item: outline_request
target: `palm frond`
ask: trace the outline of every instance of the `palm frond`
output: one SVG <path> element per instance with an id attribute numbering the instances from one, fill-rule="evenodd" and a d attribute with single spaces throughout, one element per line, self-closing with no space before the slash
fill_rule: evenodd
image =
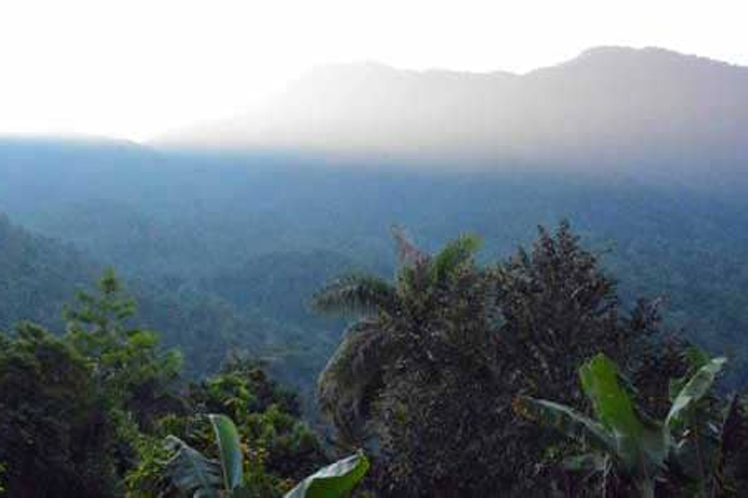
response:
<path id="1" fill-rule="evenodd" d="M 398 299 L 394 287 L 388 282 L 378 277 L 370 275 L 352 274 L 340 278 L 330 283 L 315 295 L 313 297 L 311 302 L 313 309 L 320 313 L 327 314 L 349 315 L 374 314 L 383 311 L 391 315 L 396 314 L 398 307 Z"/>
<path id="2" fill-rule="evenodd" d="M 322 412 L 333 421 L 344 439 L 351 441 L 360 440 L 368 413 L 368 408 L 377 385 L 381 378 L 383 369 L 392 359 L 396 349 L 392 336 L 375 322 L 361 322 L 349 330 L 338 348 L 319 377 L 318 384 L 318 397 Z"/>
<path id="3" fill-rule="evenodd" d="M 417 246 L 411 239 L 403 228 L 397 225 L 393 225 L 391 228 L 392 235 L 395 241 L 400 266 L 419 263 L 428 258 L 428 255 L 419 248 Z"/>
<path id="4" fill-rule="evenodd" d="M 319 470 L 305 479 L 291 491 L 284 496 L 284 498 L 341 498 L 349 496 L 351 492 L 364 477 L 368 471 L 370 464 L 364 453 L 360 451 L 355 454 L 334 463 Z"/>
<path id="5" fill-rule="evenodd" d="M 442 249 L 435 256 L 431 262 L 430 269 L 432 278 L 435 283 L 440 283 L 451 276 L 463 265 L 469 261 L 481 247 L 482 243 L 481 239 L 473 235 L 465 234 L 450 242 Z"/>

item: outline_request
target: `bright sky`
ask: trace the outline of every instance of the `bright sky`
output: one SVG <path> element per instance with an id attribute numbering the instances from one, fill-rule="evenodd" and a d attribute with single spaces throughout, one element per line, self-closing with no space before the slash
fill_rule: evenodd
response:
<path id="1" fill-rule="evenodd" d="M 744 0 L 472 0 L 368 0 L 240 0 L 0 0 L 0 133 L 82 133 L 140 140 L 195 122 L 232 115 L 274 93 L 287 81 L 310 67 L 326 63 L 376 61 L 402 68 L 440 68 L 476 71 L 503 69 L 520 72 L 570 59 L 586 48 L 600 45 L 659 46 L 748 66 L 748 3 Z"/>

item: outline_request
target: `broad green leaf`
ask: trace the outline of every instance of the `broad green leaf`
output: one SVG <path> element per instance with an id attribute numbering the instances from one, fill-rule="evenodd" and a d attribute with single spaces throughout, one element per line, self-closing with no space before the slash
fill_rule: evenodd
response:
<path id="1" fill-rule="evenodd" d="M 599 421 L 612 435 L 615 442 L 615 455 L 630 469 L 637 469 L 646 473 L 649 465 L 662 468 L 667 455 L 667 442 L 665 434 L 660 425 L 650 422 L 644 424 L 645 420 L 637 414 L 637 410 L 628 393 L 619 383 L 620 376 L 616 364 L 603 354 L 598 354 L 580 368 L 580 377 L 584 391 L 590 400 Z"/>
<path id="2" fill-rule="evenodd" d="M 677 394 L 665 421 L 666 427 L 673 427 L 678 424 L 688 408 L 698 401 L 708 392 L 727 360 L 723 357 L 712 359 L 700 368 L 694 374 Z"/>
<path id="3" fill-rule="evenodd" d="M 686 349 L 684 355 L 688 365 L 688 373 L 683 377 L 670 380 L 669 385 L 669 398 L 672 404 L 678 395 L 690 378 L 691 375 L 707 364 L 708 364 L 711 359 L 707 353 L 694 346 L 691 346 Z"/>
<path id="4" fill-rule="evenodd" d="M 602 354 L 598 354 L 580 368 L 580 377 L 583 389 L 585 393 L 592 403 L 598 419 L 607 429 L 615 433 L 617 437 L 625 437 L 636 438 L 643 430 L 642 424 L 637 417 L 631 399 L 626 391 L 620 387 L 618 369 L 614 362 Z"/>
<path id="5" fill-rule="evenodd" d="M 574 439 L 580 438 L 585 440 L 595 448 L 608 452 L 614 452 L 616 448 L 615 441 L 611 434 L 599 423 L 589 418 L 570 407 L 555 402 L 522 396 L 518 398 L 518 408 L 525 411 L 525 416 L 531 419 L 536 419 L 540 424 L 554 429 Z"/>
<path id="6" fill-rule="evenodd" d="M 205 498 L 219 498 L 219 493 L 218 489 L 221 482 L 221 472 L 219 463 L 206 457 L 201 453 L 188 445 L 180 439 L 174 436 L 168 436 L 165 442 L 166 448 L 176 453 L 166 462 L 166 471 L 172 485 L 184 495 Z"/>
<path id="7" fill-rule="evenodd" d="M 221 460 L 221 464 L 224 484 L 224 488 L 230 491 L 242 485 L 244 481 L 243 470 L 243 457 L 240 445 L 240 440 L 238 432 L 234 424 L 230 418 L 224 415 L 211 414 L 209 417 L 214 430 Z"/>
<path id="8" fill-rule="evenodd" d="M 321 469 L 314 474 L 308 477 L 292 490 L 283 498 L 341 498 L 347 496 L 363 478 L 369 469 L 369 462 L 365 455 L 359 451 L 358 453 L 341 460 Z"/>

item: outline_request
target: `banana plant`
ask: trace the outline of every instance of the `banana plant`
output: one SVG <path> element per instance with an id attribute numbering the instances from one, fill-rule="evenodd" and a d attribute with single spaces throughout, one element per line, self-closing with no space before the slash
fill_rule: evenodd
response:
<path id="1" fill-rule="evenodd" d="M 579 371 L 582 388 L 592 405 L 596 419 L 590 418 L 570 407 L 555 402 L 527 397 L 518 398 L 516 408 L 525 416 L 547 426 L 554 428 L 576 440 L 584 440 L 592 450 L 589 454 L 575 457 L 567 462 L 569 468 L 606 472 L 612 467 L 631 479 L 641 497 L 647 498 L 654 497 L 655 482 L 663 477 L 668 468 L 669 459 L 677 457 L 678 451 L 683 445 L 685 437 L 681 429 L 686 416 L 699 400 L 705 396 L 725 363 L 725 358 L 717 358 L 707 361 L 689 378 L 685 381 L 675 395 L 669 412 L 664 421 L 655 421 L 636 406 L 626 388 L 622 387 L 621 376 L 615 363 L 603 354 L 598 354 L 582 366 Z"/>
<path id="2" fill-rule="evenodd" d="M 244 498 L 253 496 L 245 481 L 243 467 L 243 458 L 238 430 L 228 416 L 211 414 L 209 418 L 215 435 L 219 459 L 210 459 L 175 436 L 167 436 L 165 445 L 174 453 L 166 465 L 167 474 L 173 488 L 183 497 L 200 498 Z M 306 478 L 283 498 L 343 498 L 351 492 L 368 471 L 369 463 L 365 455 L 360 452 L 323 468 Z"/>

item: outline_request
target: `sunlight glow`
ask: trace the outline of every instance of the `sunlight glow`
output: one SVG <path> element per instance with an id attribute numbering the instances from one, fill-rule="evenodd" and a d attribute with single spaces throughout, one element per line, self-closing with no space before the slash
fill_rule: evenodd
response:
<path id="1" fill-rule="evenodd" d="M 507 70 L 521 72 L 563 61 L 590 47 L 600 45 L 657 46 L 748 65 L 748 30 L 743 29 L 748 9 L 743 1 L 576 1 L 552 2 L 536 0 L 443 2 L 432 0 L 389 1 L 289 0 L 258 1 L 128 0 L 1 0 L 0 5 L 0 133 L 82 133 L 143 140 L 170 129 L 201 121 L 226 117 L 263 100 L 301 72 L 320 64 L 368 60 L 413 69 L 442 68 L 471 71 Z"/>

